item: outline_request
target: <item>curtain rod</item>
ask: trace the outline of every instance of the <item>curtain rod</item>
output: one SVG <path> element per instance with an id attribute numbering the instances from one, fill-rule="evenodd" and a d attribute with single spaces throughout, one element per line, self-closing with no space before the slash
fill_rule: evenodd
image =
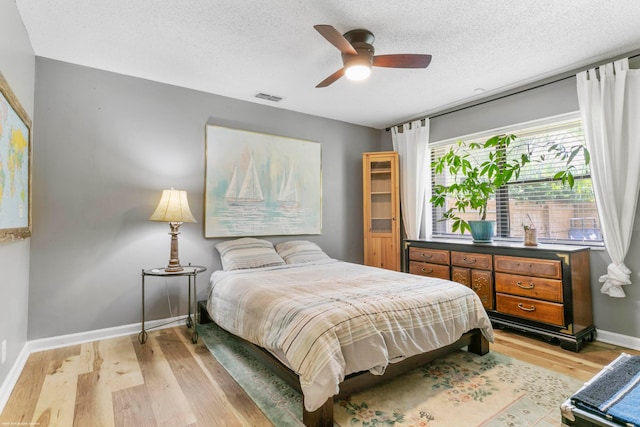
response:
<path id="1" fill-rule="evenodd" d="M 390 126 L 384 129 L 388 132 L 393 128 L 408 123 L 419 120 L 423 121 L 428 118 L 434 118 L 465 110 L 471 108 L 532 90 L 572 78 L 578 73 L 587 70 L 627 57 L 633 59 L 640 57 L 640 48 L 630 53 L 614 57 L 614 58 L 591 64 L 587 66 L 561 73 L 555 76 L 543 79 L 523 86 L 519 88 L 515 88 L 474 102 L 464 103 L 458 106 L 443 110 L 434 114 L 420 117 Z"/>

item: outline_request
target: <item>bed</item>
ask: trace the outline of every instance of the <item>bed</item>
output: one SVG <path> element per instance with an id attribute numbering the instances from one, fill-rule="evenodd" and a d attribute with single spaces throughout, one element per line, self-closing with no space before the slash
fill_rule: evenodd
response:
<path id="1" fill-rule="evenodd" d="M 224 270 L 212 273 L 207 304 L 208 316 L 221 327 L 251 344 L 281 372 L 294 377 L 303 395 L 303 422 L 309 426 L 332 426 L 333 398 L 366 387 L 384 377 L 396 375 L 465 345 L 478 354 L 488 353 L 488 342 L 493 341 L 491 323 L 477 295 L 465 286 L 445 280 L 428 278 L 330 259 L 317 245 L 307 241 L 289 241 L 274 246 L 267 240 L 244 238 L 217 244 Z"/>

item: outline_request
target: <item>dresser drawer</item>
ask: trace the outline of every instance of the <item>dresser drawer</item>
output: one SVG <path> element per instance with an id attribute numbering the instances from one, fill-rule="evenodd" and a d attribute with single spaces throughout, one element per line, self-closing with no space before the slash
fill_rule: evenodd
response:
<path id="1" fill-rule="evenodd" d="M 551 278 L 558 279 L 562 279 L 562 268 L 561 261 L 553 260 L 525 258 L 517 257 L 496 255 L 494 259 L 495 272 L 501 272 Z"/>
<path id="2" fill-rule="evenodd" d="M 410 261 L 409 266 L 409 272 L 412 274 L 438 278 L 445 279 L 449 279 L 449 266 L 445 265 L 426 263 L 422 262 Z"/>
<path id="3" fill-rule="evenodd" d="M 495 286 L 496 292 L 521 296 L 545 300 L 555 302 L 563 302 L 563 289 L 561 280 L 508 274 L 502 273 L 495 273 Z"/>
<path id="4" fill-rule="evenodd" d="M 437 264 L 448 265 L 450 262 L 449 251 L 447 250 L 429 249 L 425 248 L 409 247 L 409 259 L 415 261 L 419 261 Z"/>
<path id="5" fill-rule="evenodd" d="M 488 254 L 483 254 L 463 252 L 451 251 L 451 263 L 452 265 L 476 269 L 488 270 L 492 270 L 492 255 Z"/>
<path id="6" fill-rule="evenodd" d="M 564 326 L 564 308 L 563 304 L 548 302 L 529 298 L 514 296 L 500 293 L 496 293 L 496 310 L 501 313 L 507 314 L 522 318 L 553 325 Z"/>

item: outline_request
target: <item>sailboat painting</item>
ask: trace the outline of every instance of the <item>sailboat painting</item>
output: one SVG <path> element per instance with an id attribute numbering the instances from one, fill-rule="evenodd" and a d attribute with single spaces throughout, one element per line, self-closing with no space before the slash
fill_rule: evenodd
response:
<path id="1" fill-rule="evenodd" d="M 285 171 L 282 178 L 280 190 L 278 194 L 278 200 L 283 207 L 286 206 L 290 208 L 295 208 L 299 207 L 299 198 L 298 194 L 296 177 L 293 165 L 289 171 L 289 175 L 287 176 Z"/>
<path id="2" fill-rule="evenodd" d="M 225 200 L 232 205 L 250 205 L 256 203 L 260 203 L 264 201 L 264 199 L 258 175 L 256 170 L 253 156 L 250 161 L 244 178 L 240 186 L 237 176 L 237 167 L 234 167 L 233 175 L 225 193 Z"/>
<path id="3" fill-rule="evenodd" d="M 321 190 L 321 145 L 317 142 L 259 133 L 211 125 L 206 126 L 205 237 L 233 237 L 320 234 L 322 205 Z"/>

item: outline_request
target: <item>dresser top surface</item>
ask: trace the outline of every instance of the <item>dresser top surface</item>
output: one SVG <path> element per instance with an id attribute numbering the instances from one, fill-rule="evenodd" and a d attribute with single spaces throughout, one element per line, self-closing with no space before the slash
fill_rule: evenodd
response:
<path id="1" fill-rule="evenodd" d="M 425 244 L 437 246 L 457 246 L 463 248 L 468 251 L 490 251 L 494 249 L 514 249 L 534 252 L 539 251 L 550 252 L 548 251 L 569 252 L 579 252 L 591 249 L 587 246 L 552 244 L 539 244 L 536 246 L 525 246 L 522 241 L 509 241 L 495 240 L 491 243 L 475 243 L 471 240 L 457 239 L 407 239 L 403 241 L 408 244 L 417 244 L 415 245 Z"/>

